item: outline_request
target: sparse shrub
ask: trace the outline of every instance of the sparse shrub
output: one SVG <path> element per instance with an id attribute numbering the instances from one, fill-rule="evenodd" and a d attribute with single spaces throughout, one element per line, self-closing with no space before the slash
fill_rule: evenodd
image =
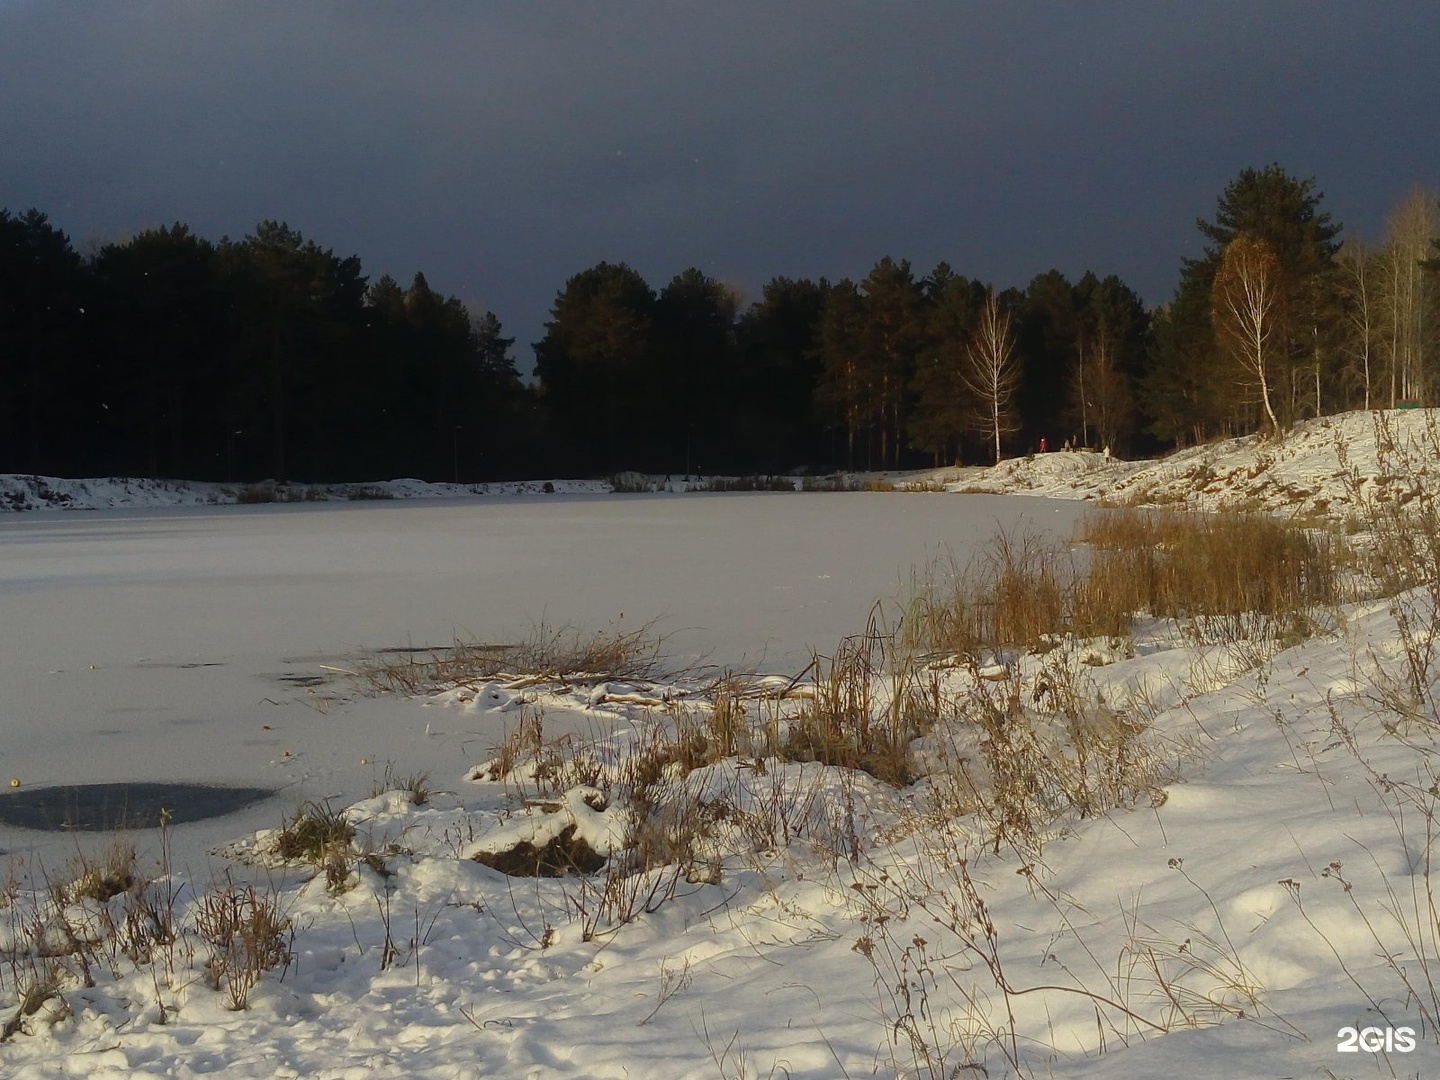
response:
<path id="1" fill-rule="evenodd" d="M 846 474 L 835 474 L 826 476 L 803 476 L 801 490 L 808 492 L 889 492 L 897 490 L 895 484 L 886 478 L 876 477 L 863 477 Z"/>
<path id="2" fill-rule="evenodd" d="M 946 493 L 946 481 L 932 477 L 902 482 L 896 486 L 895 490 L 917 493 Z"/>
<path id="3" fill-rule="evenodd" d="M 426 805 L 433 793 L 428 772 L 418 772 L 402 777 L 394 771 L 393 763 L 386 763 L 381 780 L 372 787 L 372 797 L 377 797 L 392 791 L 399 791 L 408 794 L 411 804 L 417 806 Z"/>
<path id="4" fill-rule="evenodd" d="M 697 486 L 692 486 L 687 490 L 713 492 L 742 492 L 775 491 L 793 492 L 796 488 L 793 479 L 789 477 L 752 475 L 735 477 L 710 477 Z"/>
<path id="5" fill-rule="evenodd" d="M 346 489 L 346 498 L 351 501 L 379 501 L 394 500 L 396 496 L 392 491 L 377 485 L 354 485 Z"/>
<path id="6" fill-rule="evenodd" d="M 272 503 L 279 501 L 276 486 L 269 484 L 250 484 L 239 488 L 235 493 L 235 501 L 241 505 Z"/>
<path id="7" fill-rule="evenodd" d="M 302 804 L 274 839 L 274 851 L 279 857 L 288 861 L 305 861 L 324 872 L 328 890 L 333 893 L 344 891 L 350 882 L 353 853 L 351 843 L 355 836 L 355 830 L 342 811 L 335 811 L 328 802 L 308 802 Z"/>
<path id="8" fill-rule="evenodd" d="M 1369 490 L 1341 455 L 1342 466 L 1347 467 L 1352 500 L 1362 507 L 1368 551 L 1365 570 L 1379 595 L 1390 598 L 1390 613 L 1396 622 L 1401 648 L 1401 672 L 1390 675 L 1383 664 L 1375 664 L 1378 676 L 1374 694 L 1391 727 L 1415 725 L 1432 728 L 1440 722 L 1440 702 L 1435 687 L 1440 658 L 1440 510 L 1427 469 L 1440 455 L 1440 419 L 1432 409 L 1426 416 L 1423 429 L 1404 445 L 1397 427 L 1381 415 L 1376 417 L 1375 438 L 1380 476 Z"/>
<path id="9" fill-rule="evenodd" d="M 235 490 L 234 499 L 239 504 L 289 503 L 326 501 L 328 497 L 323 489 L 310 485 L 277 484 L 267 481 L 259 483 L 245 485 Z"/>
<path id="10" fill-rule="evenodd" d="M 653 478 L 634 472 L 621 472 L 609 477 L 609 482 L 612 493 L 622 494 L 645 493 L 652 493 L 658 488 Z"/>
<path id="11" fill-rule="evenodd" d="M 238 1011 L 248 1007 L 248 996 L 264 972 L 276 967 L 287 968 L 292 959 L 294 932 L 291 920 L 281 913 L 276 895 L 258 892 L 253 885 L 239 886 L 228 880 L 211 884 L 198 901 L 194 919 L 195 932 L 211 949 L 206 969 L 212 988 L 226 991 L 231 1009 Z"/>
<path id="12" fill-rule="evenodd" d="M 812 662 L 815 691 L 792 718 L 780 755 L 793 760 L 810 761 L 862 770 L 893 784 L 905 784 L 912 778 L 909 745 L 934 719 L 926 710 L 913 660 L 895 649 L 895 637 L 879 625 L 879 608 L 875 608 L 864 633 L 843 639 L 832 657 L 816 656 Z"/>
<path id="13" fill-rule="evenodd" d="M 966 735 L 965 721 L 979 729 L 974 755 L 953 745 L 945 747 L 946 768 L 931 779 L 938 811 L 973 813 L 984 828 L 994 852 L 1008 846 L 1038 853 L 1052 824 L 1065 813 L 1087 818 L 1146 799 L 1157 805 L 1165 800 L 1162 787 L 1174 773 L 1147 738 L 1148 724 L 1142 717 L 1106 705 L 1087 681 L 1076 658 L 1057 649 L 1029 686 L 1022 686 L 1018 675 L 1008 671 L 999 679 L 985 679 L 971 661 L 969 691 L 952 707 L 962 723 L 945 729 L 951 739 Z"/>
<path id="14" fill-rule="evenodd" d="M 72 860 L 72 879 L 58 890 L 61 895 L 56 898 L 64 902 L 73 902 L 84 897 L 102 904 L 119 895 L 136 891 L 144 885 L 137 870 L 137 854 L 134 842 L 118 837 L 108 845 L 99 860 L 95 861 L 82 854 Z"/>

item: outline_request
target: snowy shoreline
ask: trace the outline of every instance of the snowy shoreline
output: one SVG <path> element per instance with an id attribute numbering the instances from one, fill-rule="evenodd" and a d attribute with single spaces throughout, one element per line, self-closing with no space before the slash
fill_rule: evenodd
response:
<path id="1" fill-rule="evenodd" d="M 1122 505 L 1178 507 L 1207 511 L 1279 513 L 1342 524 L 1361 511 L 1365 498 L 1386 496 L 1386 486 L 1398 482 L 1376 445 L 1390 439 L 1399 458 L 1424 456 L 1424 444 L 1440 422 L 1440 409 L 1353 412 L 1301 422 L 1281 440 L 1250 435 L 1182 450 L 1160 459 L 1123 461 L 1092 450 L 1058 451 L 1008 459 L 995 466 L 970 466 L 899 472 L 837 474 L 838 485 L 878 490 L 1025 495 Z M 0 511 L 77 510 L 283 502 L 403 500 L 556 494 L 603 494 L 617 490 L 612 480 L 555 479 L 463 484 L 402 479 L 358 483 L 277 485 L 273 480 L 245 484 L 123 477 L 70 479 L 22 474 L 0 474 Z M 725 477 L 697 478 L 626 473 L 620 479 L 622 490 L 701 491 L 758 478 Z M 797 492 L 805 486 L 806 477 L 770 477 L 779 491 L 781 480 Z"/>

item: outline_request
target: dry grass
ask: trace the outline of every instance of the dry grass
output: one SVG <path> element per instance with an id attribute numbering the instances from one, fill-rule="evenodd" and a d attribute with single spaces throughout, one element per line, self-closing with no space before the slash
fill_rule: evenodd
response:
<path id="1" fill-rule="evenodd" d="M 790 477 L 766 475 L 754 475 L 735 477 L 716 477 L 703 481 L 699 487 L 692 487 L 687 490 L 698 490 L 712 492 L 745 492 L 768 491 L 793 492 L 797 489 L 794 479 Z"/>
<path id="2" fill-rule="evenodd" d="M 1120 510 L 1086 515 L 1076 537 L 1091 550 L 1078 601 L 1111 615 L 1142 610 L 1156 616 L 1186 619 L 1262 615 L 1282 627 L 1304 623 L 1315 609 L 1334 606 L 1341 597 L 1342 554 L 1332 536 L 1262 515 L 1202 515 L 1160 511 Z"/>
<path id="3" fill-rule="evenodd" d="M 801 491 L 810 492 L 892 492 L 897 490 L 895 484 L 887 478 L 879 477 L 864 477 L 844 474 L 825 476 L 806 476 L 802 478 Z"/>
<path id="4" fill-rule="evenodd" d="M 1440 421 L 1432 410 L 1423 428 L 1408 442 L 1402 442 L 1398 431 L 1387 419 L 1377 416 L 1375 432 L 1379 478 L 1367 489 L 1357 471 L 1350 470 L 1350 492 L 1354 501 L 1363 508 L 1364 540 L 1368 545 L 1365 571 L 1379 596 L 1391 597 L 1390 612 L 1396 622 L 1401 648 L 1401 672 L 1393 675 L 1372 655 L 1370 659 L 1377 672 L 1375 700 L 1391 729 L 1433 729 L 1440 724 L 1440 696 L 1435 689 L 1440 668 L 1440 514 L 1429 465 L 1440 458 Z"/>
<path id="5" fill-rule="evenodd" d="M 284 485 L 266 482 L 242 486 L 232 492 L 237 504 L 246 505 L 276 503 L 318 502 L 327 500 L 328 496 L 322 489 L 307 485 Z"/>
<path id="6" fill-rule="evenodd" d="M 780 753 L 785 758 L 862 770 L 892 784 L 903 785 L 913 779 L 909 749 L 911 741 L 925 731 L 934 720 L 920 686 L 920 670 L 913 658 L 897 649 L 895 635 L 881 625 L 879 607 L 873 608 L 865 632 L 843 639 L 832 656 L 816 655 L 812 662 L 813 692 L 792 717 Z"/>
<path id="7" fill-rule="evenodd" d="M 926 656 L 978 655 L 1004 648 L 1045 651 L 1065 634 L 1087 637 L 1126 637 L 1140 614 L 1179 620 L 1201 641 L 1233 641 L 1261 633 L 1286 641 L 1297 641 L 1310 633 L 1315 612 L 1339 602 L 1346 557 L 1332 537 L 1264 516 L 1209 516 L 1170 511 L 1108 510 L 1088 514 L 1075 533 L 1082 552 L 1032 532 L 1000 532 L 971 564 L 961 568 L 950 558 L 938 559 L 913 580 L 900 634 L 904 648 Z"/>
<path id="8" fill-rule="evenodd" d="M 379 781 L 372 786 L 371 797 L 378 797 L 392 791 L 402 792 L 407 795 L 410 803 L 416 806 L 426 805 L 434 792 L 430 782 L 429 772 L 418 772 L 406 775 L 396 772 L 393 763 L 387 763 Z"/>
<path id="9" fill-rule="evenodd" d="M 285 968 L 291 963 L 294 932 L 291 920 L 281 913 L 277 896 L 272 893 L 259 892 L 253 885 L 238 886 L 227 880 L 212 884 L 199 899 L 194 918 L 194 930 L 211 951 L 206 969 L 212 988 L 226 991 L 231 1009 L 238 1011 L 247 1008 L 249 994 L 265 971 L 278 967 Z"/>
<path id="10" fill-rule="evenodd" d="M 336 811 L 326 802 L 309 801 L 301 805 L 275 837 L 273 844 L 274 854 L 287 861 L 308 862 L 324 873 L 330 893 L 341 893 L 349 887 L 355 852 L 352 845 L 356 832 L 342 811 Z"/>
<path id="11" fill-rule="evenodd" d="M 953 706 L 963 723 L 947 725 L 942 751 L 947 767 L 931 778 L 935 808 L 943 817 L 961 811 L 972 814 L 994 852 L 1009 848 L 1038 855 L 1054 822 L 1065 816 L 1092 817 L 1143 801 L 1155 805 L 1164 801 L 1163 785 L 1174 778 L 1174 766 L 1150 738 L 1146 718 L 1105 704 L 1071 658 L 1062 656 L 1046 665 L 1028 688 L 1013 671 L 998 680 L 983 679 L 972 665 L 970 691 Z M 972 753 L 964 737 L 972 726 L 979 739 Z"/>
<path id="12" fill-rule="evenodd" d="M 425 652 L 407 649 L 384 653 L 360 663 L 358 675 L 377 691 L 397 691 L 413 695 L 491 680 L 515 681 L 598 682 L 610 679 L 651 680 L 668 674 L 664 649 L 665 640 L 653 620 L 633 629 L 623 626 L 623 616 L 609 628 L 591 632 L 567 625 L 554 627 L 542 622 L 534 625 L 525 639 L 513 644 L 492 644 L 457 641 L 450 647 Z"/>
<path id="13" fill-rule="evenodd" d="M 84 898 L 103 904 L 120 895 L 138 891 L 143 885 L 137 866 L 137 851 L 134 842 L 118 836 L 108 845 L 96 860 L 80 853 L 71 861 L 71 879 L 56 889 L 58 902 L 72 903 Z"/>

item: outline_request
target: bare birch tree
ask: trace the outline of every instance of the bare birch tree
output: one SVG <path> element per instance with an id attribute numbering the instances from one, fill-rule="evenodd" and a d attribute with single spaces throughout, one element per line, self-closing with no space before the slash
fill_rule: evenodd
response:
<path id="1" fill-rule="evenodd" d="M 1257 385 L 1261 402 L 1272 432 L 1278 434 L 1280 426 L 1272 405 L 1271 392 L 1277 372 L 1278 357 L 1283 344 L 1283 321 L 1284 291 L 1279 264 L 1271 247 L 1262 240 L 1241 233 L 1225 247 L 1212 289 L 1212 317 L 1218 344 Z"/>
<path id="2" fill-rule="evenodd" d="M 1001 461 L 1001 436 L 1019 429 L 1013 403 L 1020 382 L 1021 368 L 1016 351 L 1011 313 L 1003 311 L 993 286 L 987 291 L 985 303 L 966 350 L 966 363 L 962 375 L 965 386 L 982 403 L 984 424 L 993 438 L 996 462 Z"/>
<path id="3" fill-rule="evenodd" d="M 1430 256 L 1432 242 L 1440 229 L 1432 196 L 1418 187 L 1406 195 L 1389 216 L 1384 254 L 1384 315 L 1386 322 L 1382 339 L 1389 353 L 1392 408 L 1400 400 L 1416 400 L 1425 397 L 1428 361 L 1433 351 L 1436 320 L 1434 286 L 1421 264 Z"/>
<path id="4" fill-rule="evenodd" d="M 1081 446 L 1119 446 L 1133 406 L 1128 379 L 1120 365 L 1119 344 L 1111 327 L 1103 318 L 1089 336 L 1082 334 L 1077 344 L 1077 361 L 1070 393 L 1081 420 Z"/>
<path id="5" fill-rule="evenodd" d="M 1348 349 L 1353 361 L 1358 364 L 1363 387 L 1363 408 L 1372 409 L 1373 366 L 1378 331 L 1377 288 L 1374 253 L 1357 237 L 1345 240 L 1336 258 L 1341 270 L 1341 286 L 1345 300 Z"/>

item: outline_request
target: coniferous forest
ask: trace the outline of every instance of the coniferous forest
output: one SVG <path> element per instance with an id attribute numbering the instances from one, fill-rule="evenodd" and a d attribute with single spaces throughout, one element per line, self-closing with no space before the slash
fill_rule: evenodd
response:
<path id="1" fill-rule="evenodd" d="M 656 289 L 628 265 L 604 262 L 574 274 L 556 294 L 530 379 L 499 319 L 432 290 L 419 272 L 407 287 L 386 276 L 370 282 L 357 256 L 340 256 L 285 223 L 264 221 L 242 239 L 206 240 L 178 222 L 81 255 L 41 211 L 0 212 L 0 472 L 251 480 L 348 481 L 403 476 L 460 481 L 637 471 L 748 474 L 978 463 L 1067 442 L 1132 455 L 1261 429 L 1282 433 L 1296 420 L 1331 412 L 1440 400 L 1440 206 L 1417 190 L 1392 209 L 1382 238 L 1342 237 L 1316 185 L 1276 166 L 1242 171 L 1222 192 L 1212 218 L 1199 220 L 1204 254 L 1182 262 L 1175 296 L 1151 308 L 1117 276 L 1088 272 L 1074 282 L 1052 269 L 1003 292 L 943 264 L 927 271 L 887 255 L 861 281 L 774 277 L 752 303 L 694 268 Z"/>

